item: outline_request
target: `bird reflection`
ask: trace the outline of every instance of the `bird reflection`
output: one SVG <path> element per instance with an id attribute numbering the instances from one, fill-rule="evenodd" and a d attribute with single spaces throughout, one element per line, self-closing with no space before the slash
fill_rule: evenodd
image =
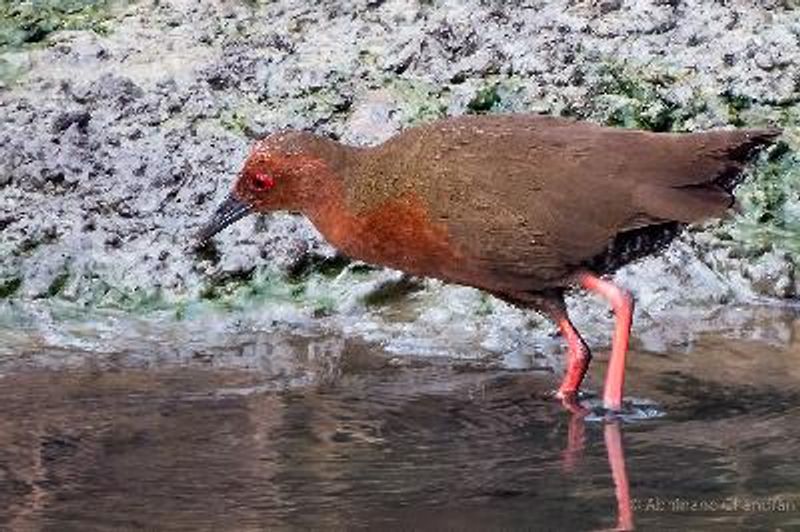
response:
<path id="1" fill-rule="evenodd" d="M 607 453 L 607 457 L 613 480 L 617 505 L 617 525 L 616 530 L 626 531 L 635 529 L 630 494 L 629 484 L 622 437 L 621 422 L 619 418 L 604 419 L 604 441 Z M 566 473 L 574 471 L 582 458 L 585 447 L 585 432 L 586 417 L 591 411 L 583 406 L 574 398 L 564 398 L 562 402 L 570 415 L 566 448 L 564 452 L 562 465 Z"/>
<path id="2" fill-rule="evenodd" d="M 618 510 L 617 530 L 634 530 L 634 524 L 624 450 L 619 419 L 605 421 L 604 432 L 604 438 L 615 489 Z"/>

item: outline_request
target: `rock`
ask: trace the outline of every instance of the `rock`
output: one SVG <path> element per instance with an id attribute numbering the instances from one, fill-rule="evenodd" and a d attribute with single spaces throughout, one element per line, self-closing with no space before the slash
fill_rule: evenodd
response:
<path id="1" fill-rule="evenodd" d="M 377 91 L 370 94 L 355 105 L 355 109 L 345 125 L 345 131 L 342 137 L 343 141 L 357 145 L 373 145 L 386 141 L 400 130 L 400 123 L 397 117 L 397 105 L 386 91 Z"/>
<path id="2" fill-rule="evenodd" d="M 601 15 L 605 15 L 614 11 L 620 10 L 623 4 L 622 0 L 602 0 L 597 3 L 597 7 Z"/>
<path id="3" fill-rule="evenodd" d="M 22 295 L 27 298 L 36 299 L 56 296 L 61 292 L 68 278 L 68 256 L 64 250 L 59 250 L 57 246 L 39 248 L 33 256 L 39 260 L 29 260 L 23 268 Z"/>
<path id="4" fill-rule="evenodd" d="M 0 187 L 4 187 L 12 182 L 12 171 L 8 164 L 0 164 Z"/>
<path id="5" fill-rule="evenodd" d="M 791 258 L 787 253 L 772 251 L 757 258 L 753 263 L 745 264 L 745 275 L 751 281 L 753 289 L 758 293 L 767 296 L 782 298 L 789 298 L 797 295 L 795 288 L 795 267 Z"/>
<path id="6" fill-rule="evenodd" d="M 53 122 L 52 133 L 61 133 L 73 125 L 74 125 L 80 130 L 84 132 L 91 118 L 91 114 L 84 110 L 77 111 L 65 111 L 56 116 Z"/>

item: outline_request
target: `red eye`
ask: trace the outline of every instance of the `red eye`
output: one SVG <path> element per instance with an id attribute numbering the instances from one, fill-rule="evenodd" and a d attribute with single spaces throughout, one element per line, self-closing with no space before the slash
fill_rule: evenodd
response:
<path id="1" fill-rule="evenodd" d="M 273 177 L 268 174 L 264 173 L 256 173 L 253 179 L 254 186 L 259 190 L 268 190 L 274 187 L 275 181 Z"/>

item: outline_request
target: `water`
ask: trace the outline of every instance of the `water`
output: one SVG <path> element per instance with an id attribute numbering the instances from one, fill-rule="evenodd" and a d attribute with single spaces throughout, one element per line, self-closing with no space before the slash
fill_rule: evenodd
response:
<path id="1" fill-rule="evenodd" d="M 214 338 L 177 334 L 156 324 L 127 322 L 125 336 L 104 340 L 114 349 L 99 350 L 95 340 L 115 329 L 98 327 L 55 337 L 5 326 L 0 369 L 0 528 L 11 530 L 353 530 L 596 530 L 632 525 L 645 530 L 790 530 L 800 528 L 800 462 L 796 461 L 800 429 L 800 343 L 795 340 L 800 323 L 794 313 L 781 310 L 784 338 L 743 339 L 741 334 L 702 334 L 689 345 L 631 353 L 627 395 L 636 399 L 640 414 L 619 422 L 568 414 L 549 394 L 558 379 L 548 368 L 514 368 L 497 360 L 471 360 L 387 353 L 378 345 L 314 329 L 290 327 L 243 331 L 219 330 Z M 604 354 L 598 351 L 587 388 L 597 391 L 605 366 Z"/>

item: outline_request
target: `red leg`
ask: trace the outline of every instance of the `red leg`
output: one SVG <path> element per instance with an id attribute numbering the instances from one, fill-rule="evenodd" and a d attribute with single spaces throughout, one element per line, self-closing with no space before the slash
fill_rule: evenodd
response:
<path id="1" fill-rule="evenodd" d="M 604 407 L 609 410 L 620 410 L 622 405 L 626 358 L 627 354 L 633 311 L 633 300 L 630 294 L 613 284 L 589 273 L 583 273 L 578 278 L 580 283 L 585 289 L 598 294 L 608 300 L 615 314 L 615 327 L 612 340 L 612 349 L 606 376 L 604 391 Z"/>
<path id="2" fill-rule="evenodd" d="M 566 399 L 574 397 L 578 392 L 587 370 L 591 359 L 591 352 L 564 311 L 553 317 L 557 325 L 568 346 L 568 359 L 566 372 L 561 385 L 556 396 L 562 399 Z"/>

